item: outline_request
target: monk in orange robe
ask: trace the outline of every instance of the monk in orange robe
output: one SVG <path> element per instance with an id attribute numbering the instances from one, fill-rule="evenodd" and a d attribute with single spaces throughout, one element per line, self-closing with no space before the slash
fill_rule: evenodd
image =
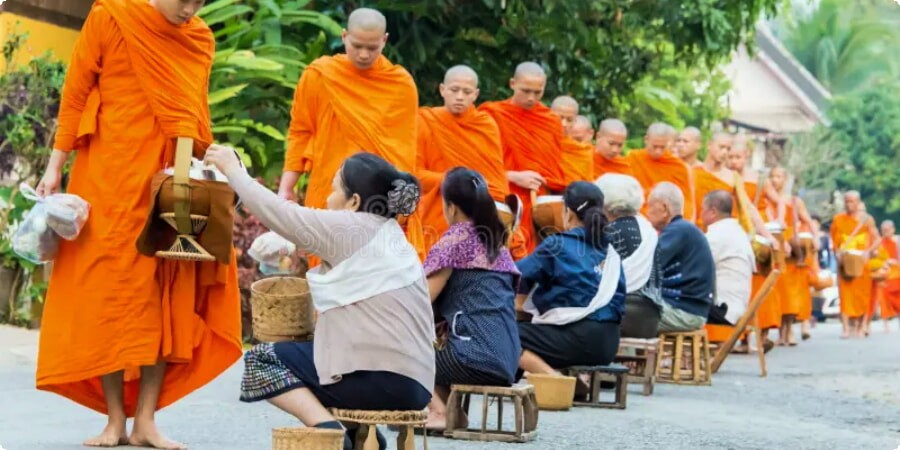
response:
<path id="1" fill-rule="evenodd" d="M 387 160 L 399 170 L 414 173 L 416 164 L 418 93 L 412 77 L 403 67 L 391 63 L 382 53 L 387 40 L 386 21 L 381 12 L 361 7 L 350 14 L 347 28 L 341 33 L 346 54 L 319 57 L 305 69 L 295 90 L 283 172 L 278 194 L 287 199 L 295 199 L 294 189 L 302 172 L 310 173 L 304 204 L 309 207 L 324 208 L 332 188 L 333 178 L 345 159 L 360 151 L 371 152 Z M 419 213 L 409 217 L 405 224 L 407 237 L 424 259 L 425 250 Z"/>
<path id="2" fill-rule="evenodd" d="M 491 116 L 484 112 L 476 110 L 473 105 L 479 93 L 477 74 L 469 67 L 460 65 L 449 68 L 439 88 L 445 106 L 420 108 L 418 118 L 417 175 L 422 185 L 422 195 L 419 206 L 422 219 L 426 248 L 430 248 L 449 227 L 444 216 L 441 184 L 446 172 L 456 167 L 463 166 L 479 172 L 488 183 L 488 189 L 495 201 L 504 202 L 509 190 L 504 168 L 499 129 Z"/>
<path id="3" fill-rule="evenodd" d="M 680 132 L 676 138 L 674 148 L 675 154 L 691 168 L 703 166 L 703 164 L 699 159 L 699 151 L 702 145 L 702 136 L 700 130 L 694 127 L 687 127 Z M 701 199 L 704 197 L 697 197 Z"/>
<path id="4" fill-rule="evenodd" d="M 593 146 L 589 143 L 582 142 L 575 139 L 573 130 L 579 110 L 579 106 L 576 100 L 569 96 L 558 96 L 551 104 L 551 110 L 560 117 L 565 135 L 562 147 L 562 155 L 560 163 L 562 167 L 564 176 L 564 183 L 568 185 L 576 181 L 594 182 L 593 169 Z"/>
<path id="5" fill-rule="evenodd" d="M 631 169 L 626 159 L 622 154 L 628 133 L 627 128 L 621 120 L 613 118 L 609 118 L 602 121 L 599 126 L 596 136 L 594 159 L 594 176 L 598 179 L 608 173 L 617 173 L 632 176 Z"/>
<path id="6" fill-rule="evenodd" d="M 592 144 L 594 134 L 594 130 L 591 121 L 587 116 L 581 115 L 577 115 L 572 125 L 570 134 L 572 138 L 579 142 L 583 143 Z"/>
<path id="7" fill-rule="evenodd" d="M 75 47 L 62 92 L 58 129 L 50 162 L 37 190 L 43 196 L 59 190 L 61 170 L 70 153 L 76 154 L 67 191 L 91 203 L 90 216 L 76 241 L 61 240 L 49 283 L 41 329 L 36 378 L 37 389 L 57 393 L 109 417 L 105 430 L 84 445 L 104 447 L 122 445 L 175 449 L 186 448 L 162 436 L 156 426 L 154 413 L 210 382 L 242 355 L 239 293 L 234 253 L 229 264 L 169 260 L 139 255 L 135 244 L 150 214 L 152 177 L 174 162 L 175 138 L 193 138 L 198 157 L 212 141 L 207 95 L 215 44 L 211 30 L 194 16 L 204 2 L 172 0 L 96 0 L 88 16 Z M 135 418 L 131 434 L 127 435 L 126 420 Z"/>
<path id="8" fill-rule="evenodd" d="M 859 251 L 864 252 L 866 260 L 880 244 L 881 240 L 873 218 L 864 212 L 861 208 L 861 199 L 859 193 L 855 191 L 849 191 L 844 195 L 845 211 L 834 216 L 831 228 L 831 237 L 839 262 L 839 267 L 847 251 Z M 872 282 L 868 271 L 864 270 L 862 276 L 851 278 L 839 272 L 838 283 L 842 321 L 844 328 L 843 337 L 862 337 L 864 332 L 864 321 L 871 295 Z"/>
<path id="9" fill-rule="evenodd" d="M 536 244 L 531 216 L 531 194 L 542 195 L 546 193 L 560 193 L 565 187 L 564 174 L 560 163 L 564 134 L 560 119 L 547 107 L 540 102 L 547 82 L 546 74 L 540 66 L 533 62 L 526 62 L 518 65 L 509 85 L 514 94 L 507 100 L 483 103 L 479 108 L 493 117 L 500 129 L 505 168 L 511 192 L 521 198 L 523 210 L 521 225 L 513 237 L 510 249 L 517 259 L 534 250 Z"/>
<path id="10" fill-rule="evenodd" d="M 881 225 L 881 241 L 877 256 L 880 260 L 880 271 L 885 278 L 880 280 L 873 280 L 872 297 L 866 319 L 866 329 L 868 333 L 870 322 L 876 313 L 876 309 L 884 324 L 885 332 L 890 332 L 889 321 L 900 313 L 900 259 L 898 253 L 898 246 L 895 236 L 895 226 L 892 220 L 885 220 Z"/>
<path id="11" fill-rule="evenodd" d="M 793 331 L 793 324 L 797 321 L 801 322 L 811 315 L 812 303 L 809 280 L 809 268 L 798 266 L 798 260 L 791 255 L 799 255 L 800 249 L 796 248 L 788 255 L 786 267 L 775 288 L 779 293 L 782 317 L 778 345 L 786 345 L 793 346 L 797 344 Z M 813 226 L 811 218 L 802 199 L 790 194 L 790 188 L 786 185 L 791 175 L 782 167 L 778 166 L 772 169 L 771 176 L 772 185 L 776 191 L 782 193 L 785 210 L 786 226 L 783 231 L 785 241 L 794 241 L 796 246 L 800 244 L 795 240 L 795 234 L 804 229 L 811 230 Z M 770 210 L 768 214 L 773 215 L 775 210 Z"/>
<path id="12" fill-rule="evenodd" d="M 645 136 L 645 149 L 636 150 L 629 152 L 626 158 L 633 175 L 641 184 L 647 196 L 656 184 L 665 181 L 671 182 L 681 189 L 685 199 L 684 210 L 684 218 L 692 223 L 695 219 L 695 196 L 691 173 L 689 167 L 669 150 L 669 145 L 674 141 L 674 131 L 671 126 L 663 123 L 654 123 L 649 127 Z M 645 203 L 643 212 L 645 213 L 647 207 Z"/>

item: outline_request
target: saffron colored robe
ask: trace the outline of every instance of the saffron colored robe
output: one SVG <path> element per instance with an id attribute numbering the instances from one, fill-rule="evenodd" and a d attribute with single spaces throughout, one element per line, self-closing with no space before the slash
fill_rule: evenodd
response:
<path id="1" fill-rule="evenodd" d="M 689 221 L 694 221 L 696 216 L 694 202 L 694 188 L 690 169 L 684 162 L 669 151 L 665 152 L 660 159 L 653 160 L 645 149 L 630 151 L 625 157 L 634 177 L 639 181 L 644 190 L 646 200 L 655 185 L 661 182 L 671 182 L 680 188 L 684 196 L 684 218 Z M 641 212 L 646 214 L 647 206 L 646 202 Z"/>
<path id="2" fill-rule="evenodd" d="M 490 194 L 497 202 L 504 202 L 509 190 L 503 159 L 499 127 L 488 114 L 473 108 L 456 117 L 444 107 L 420 108 L 418 115 L 417 175 L 422 185 L 422 194 L 419 207 L 422 219 L 425 248 L 430 248 L 448 228 L 443 212 L 441 185 L 446 172 L 456 167 L 466 167 L 480 173 L 486 180 Z"/>
<path id="3" fill-rule="evenodd" d="M 628 162 L 624 156 L 617 156 L 611 160 L 607 158 L 595 151 L 594 155 L 593 176 L 597 179 L 608 173 L 613 173 L 633 176 L 631 169 Z"/>
<path id="4" fill-rule="evenodd" d="M 592 182 L 596 180 L 593 174 L 593 156 L 594 150 L 592 144 L 579 142 L 571 138 L 567 137 L 563 140 L 562 151 L 562 155 L 560 163 L 562 167 L 564 179 L 564 183 L 567 185 L 577 181 L 583 181 Z"/>
<path id="5" fill-rule="evenodd" d="M 357 69 L 345 55 L 323 56 L 312 62 L 303 72 L 294 95 L 284 167 L 284 171 L 309 172 L 310 176 L 306 194 L 305 206 L 325 209 L 327 198 L 332 191 L 333 178 L 347 158 L 362 151 L 378 155 L 402 171 L 414 173 L 416 168 L 416 131 L 418 104 L 417 89 L 411 76 L 402 66 L 392 64 L 385 56 L 380 56 L 373 66 L 366 70 Z M 408 239 L 424 260 L 425 252 L 420 217 L 418 212 L 408 218 L 404 225 Z"/>
<path id="6" fill-rule="evenodd" d="M 868 313 L 871 318 L 875 315 L 876 306 L 879 311 L 879 316 L 883 319 L 889 319 L 895 317 L 900 311 L 900 268 L 896 265 L 890 265 L 887 270 L 887 279 L 878 281 L 873 280 L 872 295 Z M 886 264 L 888 260 L 898 261 L 898 247 L 894 238 L 882 238 L 881 245 L 879 249 L 879 258 L 883 260 L 883 264 Z"/>
<path id="7" fill-rule="evenodd" d="M 771 290 L 762 303 L 757 311 L 756 317 L 758 321 L 758 326 L 762 329 L 779 328 L 782 320 L 781 301 L 781 297 L 776 280 L 776 284 Z M 757 192 L 760 188 L 757 182 L 744 181 L 744 186 L 750 201 L 754 203 L 764 222 L 768 221 L 767 214 L 767 205 L 765 197 L 762 192 Z M 754 273 L 752 279 L 751 298 L 755 297 L 764 283 L 766 276 L 760 274 Z M 785 273 L 782 273 L 779 278 L 783 277 Z"/>
<path id="8" fill-rule="evenodd" d="M 500 129 L 504 160 L 504 166 L 507 171 L 535 171 L 546 179 L 546 186 L 536 194 L 541 195 L 548 191 L 562 192 L 566 186 L 564 173 L 560 162 L 564 137 L 563 128 L 558 116 L 540 102 L 528 111 L 506 100 L 502 101 L 482 103 L 478 108 L 493 117 Z M 514 257 L 519 258 L 532 252 L 536 245 L 531 216 L 531 192 L 510 182 L 510 192 L 517 195 L 522 203 L 523 211 L 521 224 L 511 240 L 510 249 Z"/>
<path id="9" fill-rule="evenodd" d="M 838 279 L 841 313 L 849 318 L 856 318 L 864 316 L 867 312 L 871 297 L 872 281 L 868 271 L 864 270 L 862 276 L 855 278 L 848 278 L 839 273 Z M 848 250 L 857 250 L 864 251 L 868 249 L 872 242 L 868 226 L 863 225 L 849 243 L 848 239 L 859 223 L 857 219 L 845 213 L 840 213 L 833 217 L 831 229 L 831 236 L 835 251 Z"/>
<path id="10" fill-rule="evenodd" d="M 214 47 L 212 32 L 198 17 L 180 26 L 172 25 L 153 7 L 144 0 L 97 0 L 84 24 L 70 64 L 63 89 L 55 149 L 76 152 L 68 192 L 81 196 L 91 204 L 90 216 L 76 241 L 61 241 L 49 284 L 42 322 L 36 379 L 38 389 L 54 392 L 101 413 L 108 412 L 99 376 L 124 371 L 124 404 L 127 415 L 135 414 L 141 366 L 155 365 L 160 359 L 168 362 L 157 408 L 163 408 L 211 381 L 240 358 L 242 353 L 239 293 L 235 258 L 228 264 L 166 260 L 140 255 L 135 245 L 150 212 L 150 179 L 174 161 L 174 137 L 193 137 L 199 157 L 211 140 L 207 94 Z"/>

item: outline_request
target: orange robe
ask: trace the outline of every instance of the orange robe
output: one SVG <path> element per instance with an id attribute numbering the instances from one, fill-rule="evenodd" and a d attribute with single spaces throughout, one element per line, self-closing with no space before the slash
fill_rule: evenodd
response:
<path id="1" fill-rule="evenodd" d="M 895 317 L 900 311 L 900 267 L 895 265 L 888 268 L 888 272 L 887 279 L 879 281 L 873 280 L 872 295 L 868 313 L 873 318 L 877 304 L 881 319 L 889 319 Z M 882 253 L 889 259 L 898 260 L 898 249 L 896 241 L 892 238 L 882 238 L 880 253 Z"/>
<path id="2" fill-rule="evenodd" d="M 736 197 L 734 187 L 706 169 L 703 165 L 692 167 L 694 191 L 694 205 L 701 205 L 705 196 L 714 191 L 721 190 L 728 192 L 732 194 L 733 203 L 732 216 L 736 218 L 738 210 L 738 201 Z M 697 213 L 696 222 L 698 227 L 705 230 L 707 228 Z"/>
<path id="3" fill-rule="evenodd" d="M 808 268 L 799 267 L 788 259 L 785 270 L 775 287 L 779 292 L 781 304 L 782 315 L 809 316 L 805 312 L 807 304 L 811 310 L 811 295 L 809 289 L 809 275 Z M 792 203 L 786 203 L 785 208 L 786 227 L 783 234 L 785 240 L 790 241 L 793 237 L 795 232 L 793 219 L 794 209 Z"/>
<path id="4" fill-rule="evenodd" d="M 229 264 L 166 260 L 140 255 L 134 245 L 149 215 L 151 178 L 174 161 L 174 137 L 192 137 L 201 149 L 211 141 L 207 92 L 214 47 L 212 32 L 198 17 L 181 26 L 172 25 L 145 0 L 96 0 L 82 30 L 64 84 L 55 149 L 76 152 L 68 191 L 85 199 L 91 206 L 90 217 L 76 241 L 61 241 L 49 284 L 42 323 L 36 379 L 38 389 L 54 392 L 101 413 L 108 412 L 99 376 L 125 370 L 124 403 L 127 415 L 135 414 L 141 366 L 155 365 L 161 358 L 168 363 L 157 408 L 163 408 L 206 384 L 238 360 L 242 354 L 239 292 L 235 259 Z"/>
<path id="5" fill-rule="evenodd" d="M 558 116 L 540 102 L 528 111 L 506 100 L 502 101 L 482 103 L 479 109 L 491 115 L 500 129 L 504 160 L 504 166 L 507 171 L 533 171 L 542 175 L 547 183 L 546 189 L 561 192 L 566 186 L 563 172 L 560 162 L 564 137 L 562 125 Z M 523 207 L 521 223 L 511 242 L 511 250 L 517 257 L 534 250 L 535 244 L 531 215 L 531 200 L 529 191 L 511 183 L 510 192 L 519 196 Z M 517 247 L 523 250 L 518 252 Z"/>
<path id="6" fill-rule="evenodd" d="M 756 315 L 758 322 L 758 326 L 762 329 L 779 328 L 782 318 L 780 293 L 776 281 L 776 286 L 772 288 L 760 306 Z M 751 298 L 755 297 L 767 277 L 761 274 L 753 273 L 752 282 Z M 757 182 L 744 181 L 744 187 L 751 202 L 756 201 L 758 186 Z M 755 205 L 764 222 L 767 220 L 766 204 L 765 195 L 760 195 L 758 200 Z M 785 275 L 782 273 L 779 279 Z"/>
<path id="7" fill-rule="evenodd" d="M 632 176 L 633 174 L 626 158 L 622 156 L 617 156 L 612 159 L 608 159 L 595 150 L 594 155 L 593 174 L 596 180 L 608 173 L 614 173 Z"/>
<path id="8" fill-rule="evenodd" d="M 563 140 L 562 151 L 562 155 L 560 163 L 562 167 L 564 179 L 564 183 L 567 185 L 577 181 L 585 181 L 592 182 L 596 180 L 593 174 L 593 146 L 589 143 L 583 143 L 567 137 Z"/>
<path id="9" fill-rule="evenodd" d="M 660 159 L 656 160 L 651 158 L 645 149 L 630 151 L 625 158 L 634 176 L 641 184 L 645 192 L 645 197 L 649 197 L 651 191 L 655 185 L 661 182 L 670 182 L 676 185 L 681 189 L 684 196 L 684 219 L 693 222 L 695 217 L 694 196 L 694 189 L 692 180 L 691 171 L 685 163 L 667 150 Z M 642 212 L 646 213 L 647 206 L 645 202 Z"/>
<path id="10" fill-rule="evenodd" d="M 863 276 L 851 279 L 839 274 L 838 279 L 841 313 L 846 316 L 852 318 L 862 317 L 866 314 L 871 295 L 872 282 L 867 270 L 863 270 Z M 860 228 L 853 241 L 864 241 L 864 247 L 855 248 L 851 245 L 843 249 L 846 240 L 853 232 L 859 223 L 857 219 L 845 213 L 841 213 L 834 216 L 831 228 L 831 237 L 836 252 L 842 250 L 867 250 L 872 238 L 869 234 L 869 227 L 864 225 Z"/>
<path id="11" fill-rule="evenodd" d="M 490 194 L 496 201 L 503 202 L 509 191 L 503 160 L 499 129 L 493 119 L 487 114 L 472 108 L 459 116 L 455 116 L 444 107 L 420 108 L 418 115 L 417 175 L 422 185 L 422 195 L 419 206 L 423 223 L 423 231 L 426 249 L 430 248 L 448 228 L 443 212 L 443 200 L 441 192 L 441 184 L 447 171 L 460 166 L 467 167 L 481 174 L 487 182 Z"/>
<path id="12" fill-rule="evenodd" d="M 416 168 L 416 129 L 418 105 L 418 95 L 413 79 L 403 67 L 392 63 L 382 55 L 369 70 L 358 70 L 344 54 L 333 56 L 323 56 L 312 62 L 303 72 L 294 95 L 284 167 L 285 171 L 301 172 L 308 171 L 310 175 L 306 193 L 306 206 L 325 209 L 327 197 L 331 194 L 333 178 L 347 158 L 361 151 L 371 152 L 383 158 L 402 171 L 414 173 Z M 408 218 L 405 223 L 407 237 L 423 258 L 425 251 L 419 212 Z"/>

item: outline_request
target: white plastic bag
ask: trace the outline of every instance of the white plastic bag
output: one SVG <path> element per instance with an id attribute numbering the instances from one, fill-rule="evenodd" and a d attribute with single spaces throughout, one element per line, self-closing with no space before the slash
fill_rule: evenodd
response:
<path id="1" fill-rule="evenodd" d="M 55 258 L 59 243 L 59 238 L 74 240 L 82 229 L 88 217 L 90 206 L 84 199 L 72 194 L 54 194 L 41 198 L 34 189 L 25 184 L 20 184 L 20 191 L 24 198 L 37 202 L 26 215 L 16 230 L 12 240 L 13 250 L 20 256 L 35 263 L 43 263 L 51 261 Z"/>
<path id="2" fill-rule="evenodd" d="M 270 231 L 256 238 L 248 251 L 248 255 L 260 264 L 259 268 L 262 273 L 266 275 L 281 274 L 291 274 L 295 262 L 293 258 L 296 248 L 295 244 L 291 242 L 274 232 Z"/>

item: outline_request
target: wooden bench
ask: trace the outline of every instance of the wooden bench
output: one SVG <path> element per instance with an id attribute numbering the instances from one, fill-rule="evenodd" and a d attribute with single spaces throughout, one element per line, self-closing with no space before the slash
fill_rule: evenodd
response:
<path id="1" fill-rule="evenodd" d="M 531 441 L 535 437 L 538 418 L 538 407 L 533 386 L 523 384 L 509 387 L 464 385 L 452 385 L 447 404 L 447 423 L 444 436 L 450 438 L 463 440 L 520 443 Z M 482 395 L 482 415 L 480 428 L 463 427 L 457 421 L 464 414 L 468 417 L 471 395 Z M 503 430 L 503 407 L 504 399 L 509 399 L 514 405 L 514 430 Z M 493 400 L 496 404 L 497 418 L 497 429 L 488 429 L 489 406 Z"/>
<path id="2" fill-rule="evenodd" d="M 659 339 L 621 338 L 617 355 L 614 361 L 629 368 L 628 383 L 635 383 L 643 385 L 643 395 L 647 396 L 652 395 L 654 389 L 655 381 L 656 355 L 657 355 Z"/>
<path id="3" fill-rule="evenodd" d="M 586 402 L 578 401 L 572 403 L 576 406 L 581 406 L 601 408 L 620 409 L 625 409 L 627 405 L 627 378 L 629 374 L 629 368 L 623 365 L 617 364 L 613 364 L 606 366 L 575 366 L 564 369 L 562 372 L 571 376 L 578 377 L 582 374 L 589 374 L 590 378 L 590 388 Z M 615 383 L 615 393 L 613 401 L 603 401 L 600 399 L 601 385 L 601 381 L 611 381 Z"/>
<path id="4" fill-rule="evenodd" d="M 428 415 L 425 410 L 409 411 L 376 411 L 362 410 L 330 409 L 331 414 L 339 421 L 348 425 L 352 429 L 354 425 L 359 425 L 356 432 L 354 450 L 378 450 L 379 446 L 376 437 L 376 425 L 383 425 L 394 426 L 399 428 L 397 443 L 397 450 L 415 450 L 414 433 L 414 428 L 420 427 L 424 429 Z"/>

